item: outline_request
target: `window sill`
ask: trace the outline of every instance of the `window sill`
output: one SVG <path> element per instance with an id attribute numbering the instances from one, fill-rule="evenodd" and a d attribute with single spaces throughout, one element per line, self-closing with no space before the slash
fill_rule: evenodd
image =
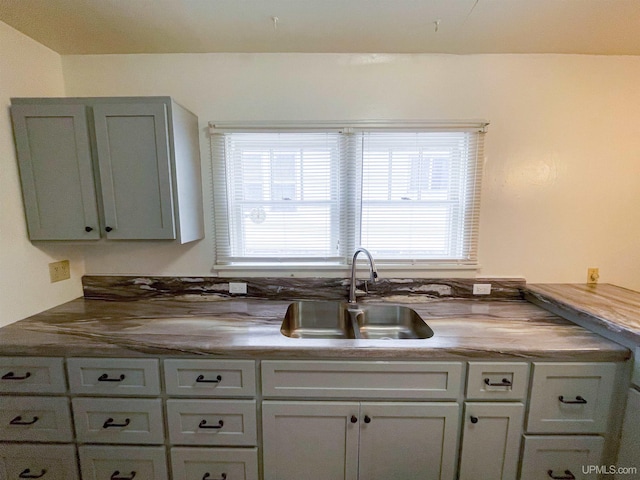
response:
<path id="1" fill-rule="evenodd" d="M 211 271 L 213 275 L 221 277 L 281 277 L 306 278 L 310 277 L 331 278 L 349 277 L 351 270 L 351 265 L 314 265 L 252 264 L 232 264 L 228 265 L 214 265 Z M 416 265 L 412 264 L 387 264 L 376 262 L 376 267 L 381 277 L 406 278 L 474 278 L 481 267 L 477 264 L 468 265 L 450 264 Z M 360 261 L 357 270 L 359 275 L 366 275 L 368 271 L 367 264 Z"/>

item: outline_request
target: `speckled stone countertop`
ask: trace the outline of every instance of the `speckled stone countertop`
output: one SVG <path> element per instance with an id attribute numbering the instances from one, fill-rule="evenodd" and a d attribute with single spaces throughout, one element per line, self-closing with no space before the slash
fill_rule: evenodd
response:
<path id="1" fill-rule="evenodd" d="M 533 284 L 526 287 L 525 298 L 538 305 L 555 313 L 561 314 L 582 325 L 631 348 L 640 346 L 640 292 L 635 291 L 608 284 L 589 285 L 585 284 Z"/>
<path id="2" fill-rule="evenodd" d="M 407 297 L 406 302 L 422 316 L 435 333 L 432 338 L 423 340 L 340 340 L 292 339 L 280 334 L 281 321 L 290 301 L 252 298 L 241 299 L 212 296 L 183 295 L 169 298 L 147 298 L 130 301 L 116 300 L 78 299 L 0 329 L 0 355 L 81 356 L 125 356 L 158 355 L 179 356 L 202 355 L 238 358 L 342 358 L 365 359 L 419 359 L 426 360 L 471 358 L 492 359 L 535 359 L 540 358 L 593 361 L 614 361 L 628 359 L 631 351 L 619 345 L 521 299 L 480 300 L 452 298 L 425 298 L 420 301 Z M 395 295 L 392 303 L 401 303 Z"/>

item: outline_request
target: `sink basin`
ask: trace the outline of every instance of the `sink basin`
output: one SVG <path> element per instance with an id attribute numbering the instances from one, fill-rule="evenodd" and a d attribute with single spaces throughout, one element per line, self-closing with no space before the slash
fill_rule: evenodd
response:
<path id="1" fill-rule="evenodd" d="M 349 304 L 345 302 L 319 301 L 298 301 L 289 305 L 281 327 L 281 331 L 283 335 L 293 338 L 340 339 L 425 339 L 433 336 L 433 331 L 413 309 L 407 307 L 395 305 L 369 305 Z"/>

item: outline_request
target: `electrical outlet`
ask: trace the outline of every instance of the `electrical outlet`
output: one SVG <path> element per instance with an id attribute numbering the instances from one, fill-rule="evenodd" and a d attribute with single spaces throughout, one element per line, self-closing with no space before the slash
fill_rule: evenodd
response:
<path id="1" fill-rule="evenodd" d="M 598 283 L 599 275 L 599 269 L 597 268 L 588 268 L 587 277 L 587 284 L 596 284 Z"/>
<path id="2" fill-rule="evenodd" d="M 229 293 L 232 294 L 247 294 L 247 283 L 241 282 L 229 282 Z"/>
<path id="3" fill-rule="evenodd" d="M 491 291 L 491 285 L 490 283 L 488 284 L 473 284 L 473 295 L 490 295 Z"/>
<path id="4" fill-rule="evenodd" d="M 49 264 L 50 282 L 52 283 L 68 279 L 70 278 L 70 265 L 68 260 L 64 260 L 62 261 L 54 262 Z"/>

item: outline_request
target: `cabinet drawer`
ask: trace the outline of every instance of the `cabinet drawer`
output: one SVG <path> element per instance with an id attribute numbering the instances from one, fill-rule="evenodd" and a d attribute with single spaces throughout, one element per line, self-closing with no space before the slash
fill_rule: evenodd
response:
<path id="1" fill-rule="evenodd" d="M 28 478 L 40 478 L 44 480 L 78 480 L 75 446 L 71 445 L 38 445 L 26 444 L 16 445 L 2 444 L 0 448 L 0 478 L 10 480 Z"/>
<path id="2" fill-rule="evenodd" d="M 522 400 L 526 398 L 528 386 L 529 372 L 529 365 L 524 362 L 469 362 L 468 367 L 467 393 L 466 398 L 470 400 Z"/>
<path id="3" fill-rule="evenodd" d="M 0 397 L 0 440 L 15 441 L 62 442 L 73 442 L 73 434 L 71 424 L 71 419 L 68 401 L 66 397 Z"/>
<path id="4" fill-rule="evenodd" d="M 256 421 L 256 402 L 252 400 L 167 400 L 167 417 L 170 441 L 174 444 L 193 445 L 248 445 L 252 446 L 257 444 Z"/>
<path id="5" fill-rule="evenodd" d="M 372 362 L 300 361 L 262 361 L 263 396 L 268 397 L 314 397 L 353 398 L 456 399 L 461 392 L 462 372 L 462 364 L 458 362 Z"/>
<path id="6" fill-rule="evenodd" d="M 79 446 L 80 468 L 83 480 L 112 480 L 119 479 L 126 480 L 135 478 L 135 480 L 168 480 L 168 477 L 164 447 L 136 447 L 138 448 L 111 446 Z"/>
<path id="7" fill-rule="evenodd" d="M 178 448 L 171 448 L 171 459 L 173 480 L 192 480 L 208 479 L 213 480 L 225 478 L 229 480 L 258 480 L 257 453 L 257 448 L 237 449 L 213 448 Z"/>
<path id="8" fill-rule="evenodd" d="M 5 393 L 62 393 L 66 392 L 66 385 L 62 358 L 40 357 L 0 357 L 0 392 Z"/>
<path id="9" fill-rule="evenodd" d="M 527 429 L 527 433 L 602 433 L 606 431 L 616 375 L 616 363 L 535 363 Z"/>
<path id="10" fill-rule="evenodd" d="M 164 367 L 166 388 L 168 395 L 220 397 L 250 397 L 255 396 L 255 362 L 250 360 L 188 360 L 176 359 L 174 360 L 164 360 Z"/>
<path id="11" fill-rule="evenodd" d="M 164 443 L 164 434 L 161 399 L 109 399 L 87 398 L 74 398 L 72 402 L 74 419 L 77 437 L 80 442 L 107 443 L 160 444 Z"/>
<path id="12" fill-rule="evenodd" d="M 525 444 L 522 463 L 521 480 L 549 480 L 554 477 L 561 478 L 573 478 L 579 480 L 598 479 L 596 472 L 584 473 L 583 468 L 600 465 L 604 438 L 596 436 L 532 436 L 524 435 Z"/>
<path id="13" fill-rule="evenodd" d="M 67 362 L 71 392 L 79 394 L 115 395 L 124 396 L 143 396 L 158 395 L 160 391 L 160 385 L 157 359 L 149 359 L 69 358 Z"/>

